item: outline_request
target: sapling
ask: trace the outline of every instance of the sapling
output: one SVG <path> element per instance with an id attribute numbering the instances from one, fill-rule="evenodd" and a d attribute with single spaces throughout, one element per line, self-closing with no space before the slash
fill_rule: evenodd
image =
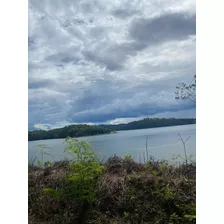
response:
<path id="1" fill-rule="evenodd" d="M 180 158 L 184 160 L 186 164 L 187 165 L 188 165 L 188 161 L 192 158 L 193 155 L 192 154 L 188 155 L 187 156 L 186 143 L 190 138 L 190 135 L 185 141 L 179 133 L 178 134 L 179 138 L 180 136 L 179 140 L 182 142 L 184 151 L 184 157 L 179 154 L 174 155 L 173 158 L 174 159 Z"/>
<path id="2" fill-rule="evenodd" d="M 48 155 L 53 156 L 53 155 L 45 151 L 45 149 L 52 149 L 52 148 L 44 144 L 40 144 L 36 146 L 38 148 L 37 151 L 38 152 L 37 155 L 41 155 L 41 160 L 37 160 L 38 165 L 41 167 L 44 165 L 44 155 Z"/>
<path id="3" fill-rule="evenodd" d="M 90 145 L 86 142 L 82 141 L 69 137 L 67 137 L 64 143 L 66 144 L 65 152 L 73 156 L 74 157 L 70 160 L 69 169 L 70 171 L 68 175 L 65 180 L 65 184 L 63 188 L 59 189 L 54 189 L 48 188 L 43 190 L 56 199 L 66 200 L 70 200 L 80 202 L 80 223 L 83 223 L 84 218 L 93 201 L 95 197 L 95 189 L 97 178 L 101 174 L 104 167 L 101 166 L 96 154 L 91 150 Z"/>

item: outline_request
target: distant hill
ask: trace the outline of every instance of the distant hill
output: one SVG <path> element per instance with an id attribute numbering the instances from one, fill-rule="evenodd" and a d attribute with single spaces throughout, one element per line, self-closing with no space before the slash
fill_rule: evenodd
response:
<path id="1" fill-rule="evenodd" d="M 49 139 L 66 138 L 67 136 L 74 137 L 88 136 L 95 135 L 103 134 L 107 134 L 112 132 L 111 129 L 109 129 L 105 127 L 95 126 L 81 124 L 79 125 L 71 125 L 60 128 L 49 130 L 48 131 L 40 130 L 28 131 L 28 141 L 38 140 Z"/>
<path id="2" fill-rule="evenodd" d="M 129 130 L 140 129 L 160 127 L 173 126 L 181 125 L 194 124 L 196 123 L 196 119 L 190 118 L 192 119 L 186 119 L 164 118 L 156 118 L 148 119 L 150 118 L 146 118 L 138 121 L 134 121 L 126 124 L 110 125 L 87 125 L 83 124 L 77 125 L 72 125 L 66 126 L 62 128 L 53 129 L 48 131 L 40 130 L 28 131 L 28 141 L 39 140 L 50 139 L 65 138 L 69 136 L 72 137 L 76 137 L 96 135 L 103 134 L 108 134 L 114 131 L 125 130 Z"/>
<path id="3" fill-rule="evenodd" d="M 185 118 L 181 119 L 169 118 L 146 118 L 138 121 L 134 121 L 126 124 L 108 125 L 100 125 L 101 127 L 108 128 L 112 130 L 130 130 L 139 129 L 152 128 L 159 127 L 174 126 L 181 125 L 194 124 L 196 123 L 196 119 L 191 118 L 189 119 Z"/>

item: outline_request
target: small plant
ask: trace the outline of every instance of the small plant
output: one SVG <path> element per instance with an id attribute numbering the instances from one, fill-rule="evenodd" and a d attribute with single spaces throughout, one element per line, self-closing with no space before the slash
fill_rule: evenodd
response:
<path id="1" fill-rule="evenodd" d="M 160 167 L 161 171 L 165 171 L 168 167 L 169 166 L 165 163 L 161 164 Z"/>
<path id="2" fill-rule="evenodd" d="M 132 159 L 132 156 L 129 154 L 125 156 L 124 159 L 126 161 L 128 161 Z"/>
<path id="3" fill-rule="evenodd" d="M 147 163 L 149 161 L 149 157 L 148 148 L 148 136 L 146 136 L 146 153 Z"/>
<path id="4" fill-rule="evenodd" d="M 167 186 L 166 187 L 164 191 L 164 198 L 166 201 L 173 200 L 175 197 L 175 195 L 173 191 Z"/>
<path id="5" fill-rule="evenodd" d="M 125 218 L 127 218 L 129 216 L 129 212 L 123 212 Z"/>
<path id="6" fill-rule="evenodd" d="M 174 213 L 170 215 L 169 223 L 167 224 L 175 224 L 180 223 L 181 219 L 176 213 Z"/>
<path id="7" fill-rule="evenodd" d="M 192 156 L 191 157 L 187 156 L 186 146 L 186 142 L 190 139 L 190 135 L 186 140 L 183 140 L 183 139 L 179 133 L 178 134 L 180 138 L 179 140 L 182 142 L 184 151 L 184 158 L 182 156 L 178 155 L 177 159 L 178 157 L 184 159 L 186 164 L 187 165 L 189 160 Z"/>
<path id="8" fill-rule="evenodd" d="M 181 217 L 179 216 L 175 213 L 174 213 L 170 215 L 169 222 L 168 224 L 181 224 L 179 223 L 188 224 L 190 223 L 195 224 L 196 222 L 196 215 L 184 215 L 184 217 Z"/>
<path id="9" fill-rule="evenodd" d="M 52 162 L 48 161 L 44 163 L 44 166 L 46 167 L 50 167 L 54 164 Z"/>
<path id="10" fill-rule="evenodd" d="M 40 144 L 35 147 L 39 148 L 37 150 L 38 154 L 36 155 L 41 155 L 41 160 L 37 160 L 37 162 L 38 166 L 43 167 L 44 165 L 44 155 L 48 155 L 53 156 L 53 155 L 45 151 L 47 149 L 51 149 L 51 148 L 44 144 Z"/>
<path id="11" fill-rule="evenodd" d="M 173 160 L 177 160 L 179 158 L 183 160 L 184 160 L 184 161 L 187 165 L 190 160 L 191 162 L 191 160 L 194 155 L 192 154 L 191 154 L 184 156 L 180 154 L 174 154 L 172 158 Z"/>
<path id="12" fill-rule="evenodd" d="M 156 177 L 158 176 L 158 172 L 156 170 L 152 170 L 152 174 Z"/>
<path id="13" fill-rule="evenodd" d="M 184 215 L 185 220 L 189 222 L 187 223 L 196 223 L 196 215 Z"/>

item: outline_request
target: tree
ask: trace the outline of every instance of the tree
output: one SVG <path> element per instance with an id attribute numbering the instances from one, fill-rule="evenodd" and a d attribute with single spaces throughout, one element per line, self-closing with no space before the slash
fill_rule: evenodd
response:
<path id="1" fill-rule="evenodd" d="M 175 95 L 176 95 L 175 99 L 180 100 L 178 99 L 186 100 L 190 100 L 192 102 L 196 103 L 196 75 L 194 75 L 192 82 L 190 84 L 180 83 L 176 87 L 177 91 L 176 89 Z"/>

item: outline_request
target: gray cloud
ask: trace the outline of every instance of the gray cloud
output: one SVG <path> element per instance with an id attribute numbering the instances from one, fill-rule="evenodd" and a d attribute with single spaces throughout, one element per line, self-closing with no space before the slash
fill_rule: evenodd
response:
<path id="1" fill-rule="evenodd" d="M 114 15 L 116 17 L 123 19 L 125 19 L 133 16 L 134 13 L 134 15 L 136 14 L 140 14 L 140 11 L 136 10 L 127 10 L 127 8 L 123 8 L 125 9 L 116 9 L 112 11 L 112 15 Z"/>
<path id="2" fill-rule="evenodd" d="M 195 105 L 188 102 L 178 102 L 173 98 L 176 84 L 183 81 L 189 82 L 195 72 L 195 2 L 191 0 L 185 0 L 181 4 L 177 1 L 151 1 L 143 0 L 139 2 L 131 1 L 119 1 L 108 3 L 101 0 L 91 1 L 66 1 L 56 0 L 48 1 L 42 0 L 38 2 L 29 0 L 29 35 L 28 39 L 29 53 L 29 129 L 36 127 L 58 127 L 62 125 L 73 123 L 102 123 L 111 121 L 149 116 L 176 114 L 177 117 L 186 112 L 195 110 Z"/>
<path id="3" fill-rule="evenodd" d="M 80 57 L 71 53 L 70 54 L 67 52 L 60 52 L 56 54 L 53 54 L 45 58 L 46 61 L 50 61 L 54 63 L 61 64 L 65 64 L 73 62 L 74 63 L 79 63 L 77 62 L 81 60 L 81 58 Z"/>
<path id="4" fill-rule="evenodd" d="M 190 15 L 182 13 L 173 13 L 171 14 L 167 14 L 154 18 L 144 19 L 146 18 L 140 18 L 133 20 L 132 24 L 130 28 L 130 36 L 136 40 L 145 43 L 150 44 L 156 44 L 167 41 L 184 39 L 190 35 L 196 35 L 196 15 Z"/>
<path id="5" fill-rule="evenodd" d="M 28 45 L 29 49 L 35 44 L 34 39 L 32 37 L 28 37 Z"/>
<path id="6" fill-rule="evenodd" d="M 120 44 L 112 44 L 111 46 L 105 47 L 105 45 L 99 46 L 98 46 L 91 51 L 87 50 L 83 52 L 83 56 L 84 54 L 86 60 L 89 60 L 106 67 L 108 69 L 112 71 L 121 70 L 124 68 L 124 63 L 125 61 L 128 57 L 136 55 L 137 52 L 141 50 L 145 47 L 145 45 L 141 43 L 133 41 L 134 42 L 128 43 L 128 42 Z"/>
<path id="7" fill-rule="evenodd" d="M 32 79 L 30 80 L 29 80 L 28 84 L 28 88 L 31 89 L 47 88 L 50 88 L 56 84 L 56 82 L 50 79 L 41 79 L 43 80 L 39 79 L 35 80 L 36 79 Z"/>
<path id="8" fill-rule="evenodd" d="M 164 111 L 169 112 L 176 112 L 184 109 L 188 110 L 194 108 L 193 104 L 186 102 L 181 105 L 181 106 L 169 98 L 165 98 L 167 93 L 157 93 L 157 96 L 147 97 L 149 96 L 148 92 L 144 92 L 146 93 L 136 94 L 132 98 L 126 99 L 125 98 L 113 100 L 111 103 L 98 108 L 87 110 L 80 112 L 76 113 L 71 117 L 78 122 L 88 122 L 99 123 L 111 120 L 118 118 L 124 118 L 133 117 L 148 116 L 153 115 L 164 112 Z"/>

